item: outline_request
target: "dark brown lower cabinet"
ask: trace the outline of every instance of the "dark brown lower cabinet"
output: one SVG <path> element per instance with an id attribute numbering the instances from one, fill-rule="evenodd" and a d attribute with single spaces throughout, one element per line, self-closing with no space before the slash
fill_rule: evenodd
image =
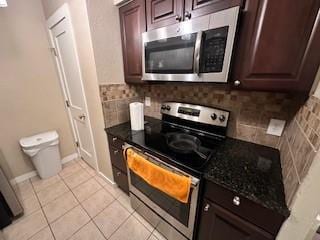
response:
<path id="1" fill-rule="evenodd" d="M 119 188 L 123 190 L 125 193 L 129 194 L 129 191 L 128 178 L 126 173 L 113 166 L 112 168 L 113 172 L 114 180 L 117 184 Z"/>
<path id="2" fill-rule="evenodd" d="M 220 206 L 214 203 L 207 199 L 204 200 L 203 208 L 201 214 L 200 227 L 199 231 L 198 240 L 268 240 L 275 239 L 274 237 L 260 228 L 236 215 Z"/>
<path id="3" fill-rule="evenodd" d="M 108 138 L 110 155 L 111 161 L 114 180 L 117 185 L 121 189 L 126 193 L 129 194 L 129 189 L 127 171 L 126 163 L 122 153 L 122 146 L 124 143 L 122 140 L 110 134 L 108 134 Z"/>

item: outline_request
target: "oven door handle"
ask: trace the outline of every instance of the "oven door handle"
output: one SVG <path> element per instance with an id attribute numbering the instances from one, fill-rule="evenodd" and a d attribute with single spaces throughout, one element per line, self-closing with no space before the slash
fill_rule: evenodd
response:
<path id="1" fill-rule="evenodd" d="M 151 162 L 158 165 L 161 167 L 163 167 L 169 171 L 171 171 L 177 174 L 183 175 L 191 178 L 191 186 L 192 188 L 196 188 L 198 185 L 200 181 L 199 179 L 192 176 L 182 171 L 181 170 L 167 164 L 158 158 L 152 155 L 147 152 L 141 150 L 129 144 L 125 143 L 122 147 L 124 150 L 124 154 L 128 148 L 132 148 L 141 153 L 147 157 L 154 160 L 154 163 L 153 161 Z M 125 159 L 126 161 L 126 157 L 125 155 Z"/>
<path id="2" fill-rule="evenodd" d="M 200 61 L 201 47 L 203 32 L 204 31 L 199 31 L 197 34 L 195 45 L 194 60 L 193 64 L 194 72 L 195 73 L 198 75 L 200 74 Z"/>

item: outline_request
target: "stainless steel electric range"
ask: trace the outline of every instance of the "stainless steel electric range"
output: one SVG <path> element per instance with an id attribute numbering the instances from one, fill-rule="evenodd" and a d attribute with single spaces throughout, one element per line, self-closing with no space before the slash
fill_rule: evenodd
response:
<path id="1" fill-rule="evenodd" d="M 161 108 L 162 120 L 156 123 L 150 123 L 145 125 L 145 130 L 136 133 L 132 135 L 133 145 L 127 144 L 123 148 L 132 148 L 144 155 L 150 161 L 166 169 L 175 173 L 191 177 L 192 181 L 192 185 L 189 198 L 188 203 L 183 203 L 171 197 L 148 184 L 141 178 L 128 168 L 129 187 L 131 204 L 134 209 L 155 227 L 155 229 L 165 236 L 168 240 L 193 239 L 199 196 L 199 190 L 202 182 L 201 180 L 202 170 L 210 158 L 212 149 L 225 140 L 230 112 L 225 110 L 191 104 L 172 102 L 168 102 L 163 104 Z"/>

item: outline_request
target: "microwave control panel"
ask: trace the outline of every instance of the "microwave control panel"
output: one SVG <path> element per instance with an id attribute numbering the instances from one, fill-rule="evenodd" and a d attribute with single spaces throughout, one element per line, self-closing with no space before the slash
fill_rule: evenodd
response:
<path id="1" fill-rule="evenodd" d="M 209 30 L 204 32 L 203 41 L 203 46 L 201 54 L 202 55 L 200 65 L 200 72 L 202 73 L 217 72 L 221 72 L 223 68 L 223 63 L 224 59 L 227 40 L 228 32 L 228 26 Z"/>

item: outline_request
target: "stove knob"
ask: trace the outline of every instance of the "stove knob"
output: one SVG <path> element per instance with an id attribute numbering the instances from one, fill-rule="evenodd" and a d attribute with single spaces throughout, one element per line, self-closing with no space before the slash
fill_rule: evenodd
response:
<path id="1" fill-rule="evenodd" d="M 224 115 L 220 115 L 219 120 L 221 121 L 219 122 L 224 122 L 226 118 L 225 117 Z"/>
<path id="2" fill-rule="evenodd" d="M 214 120 L 218 119 L 217 118 L 217 114 L 216 113 L 212 113 L 211 115 L 211 119 Z"/>
<path id="3" fill-rule="evenodd" d="M 166 110 L 170 111 L 171 108 L 168 104 L 166 107 Z"/>
<path id="4" fill-rule="evenodd" d="M 165 110 L 166 108 L 165 104 L 164 106 L 163 104 L 161 107 L 161 110 Z"/>

